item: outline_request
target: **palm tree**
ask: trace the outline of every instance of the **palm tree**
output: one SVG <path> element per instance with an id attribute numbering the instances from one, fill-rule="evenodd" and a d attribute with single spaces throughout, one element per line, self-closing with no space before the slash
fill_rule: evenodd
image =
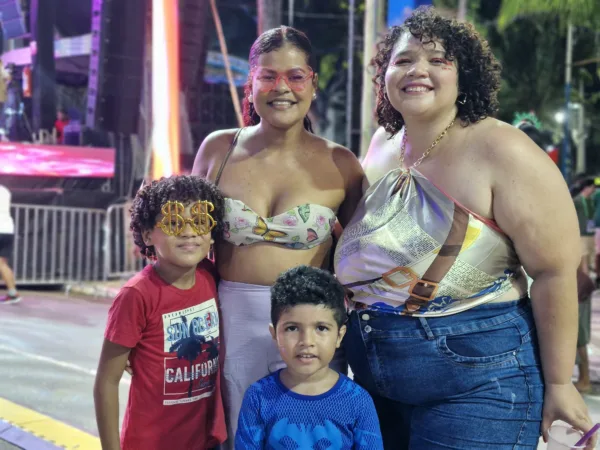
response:
<path id="1" fill-rule="evenodd" d="M 569 22 L 576 26 L 586 26 L 598 29 L 600 26 L 600 2 L 595 0 L 503 0 L 498 19 L 499 27 L 503 28 L 510 22 L 520 15 L 542 13 L 546 13 L 555 14 L 565 18 Z"/>
<path id="2" fill-rule="evenodd" d="M 499 29 L 505 28 L 508 24 L 521 15 L 544 14 L 556 15 L 563 20 L 567 30 L 567 40 L 565 70 L 565 108 L 567 112 L 570 100 L 572 69 L 573 35 L 573 27 L 578 26 L 590 28 L 600 32 L 600 2 L 595 0 L 503 0 L 498 19 Z M 561 171 L 568 180 L 570 169 L 570 157 L 571 153 L 569 139 L 563 139 L 563 151 L 561 155 Z M 578 153 L 578 171 L 585 170 L 585 147 L 581 144 Z M 565 136 L 570 135 L 568 119 L 565 123 Z M 596 48 L 596 56 L 600 56 L 600 49 Z"/>

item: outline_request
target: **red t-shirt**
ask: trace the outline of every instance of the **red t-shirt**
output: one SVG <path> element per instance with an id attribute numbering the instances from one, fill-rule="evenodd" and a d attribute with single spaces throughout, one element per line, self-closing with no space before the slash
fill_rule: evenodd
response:
<path id="1" fill-rule="evenodd" d="M 197 268 L 195 286 L 188 290 L 181 290 L 163 281 L 150 265 L 133 278 L 121 289 L 110 309 L 105 338 L 113 343 L 132 348 L 130 360 L 134 372 L 122 429 L 121 444 L 123 450 L 155 450 L 171 449 L 204 450 L 214 447 L 227 438 L 220 388 L 220 371 L 219 356 L 220 346 L 216 286 L 213 276 L 204 263 Z"/>

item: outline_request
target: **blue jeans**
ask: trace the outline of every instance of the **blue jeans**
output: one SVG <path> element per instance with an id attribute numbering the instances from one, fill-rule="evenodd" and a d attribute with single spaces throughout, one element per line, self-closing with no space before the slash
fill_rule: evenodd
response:
<path id="1" fill-rule="evenodd" d="M 451 316 L 435 318 L 416 318 L 370 309 L 352 311 L 344 344 L 349 363 L 357 381 L 372 395 L 379 416 L 385 450 L 488 449 L 536 449 L 540 433 L 544 387 L 533 315 L 528 299 L 514 302 L 483 305 Z"/>

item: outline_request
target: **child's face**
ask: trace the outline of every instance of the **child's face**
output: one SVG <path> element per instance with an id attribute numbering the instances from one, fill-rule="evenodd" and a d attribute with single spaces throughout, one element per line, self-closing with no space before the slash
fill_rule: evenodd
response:
<path id="1" fill-rule="evenodd" d="M 213 242 L 210 231 L 206 234 L 200 235 L 194 230 L 191 223 L 194 219 L 192 207 L 194 207 L 195 201 L 184 205 L 183 211 L 177 211 L 181 217 L 159 214 L 156 219 L 156 226 L 151 230 L 144 231 L 144 240 L 145 244 L 154 246 L 157 258 L 162 263 L 168 263 L 175 266 L 183 268 L 190 268 L 194 267 L 207 256 Z M 180 234 L 176 235 L 171 235 L 164 232 L 160 225 L 161 223 L 167 227 L 176 228 L 177 221 L 182 222 L 181 218 L 186 221 Z"/>
<path id="2" fill-rule="evenodd" d="M 333 358 L 335 351 L 340 345 L 346 330 L 346 326 L 338 327 L 331 309 L 323 306 L 306 304 L 292 307 L 282 313 L 275 329 L 271 326 L 271 334 L 276 341 L 281 355 L 289 370 L 299 375 L 310 376 L 321 370 L 326 369 Z"/>

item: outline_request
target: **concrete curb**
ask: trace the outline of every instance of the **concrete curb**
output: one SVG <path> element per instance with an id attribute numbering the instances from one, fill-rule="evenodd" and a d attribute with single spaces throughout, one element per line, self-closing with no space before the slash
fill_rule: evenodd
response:
<path id="1" fill-rule="evenodd" d="M 36 450 L 60 450 L 61 448 L 50 443 L 27 432 L 16 426 L 4 421 L 0 420 L 0 448 L 8 450 L 9 449 Z"/>
<path id="2" fill-rule="evenodd" d="M 89 284 L 67 285 L 65 287 L 65 292 L 67 296 L 71 294 L 80 295 L 90 296 L 96 298 L 110 299 L 111 300 L 115 298 L 120 289 L 116 287 L 102 285 L 101 282 L 97 284 Z"/>

